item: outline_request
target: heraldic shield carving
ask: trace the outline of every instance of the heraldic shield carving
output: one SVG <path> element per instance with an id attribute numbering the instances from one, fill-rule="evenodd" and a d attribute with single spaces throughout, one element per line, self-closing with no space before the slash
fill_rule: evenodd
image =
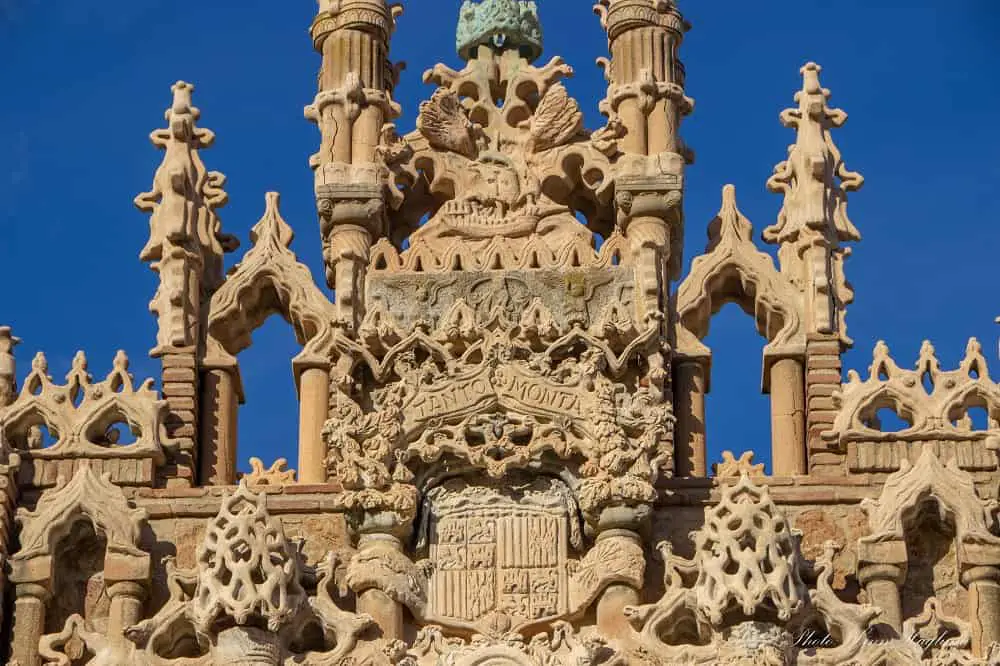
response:
<path id="1" fill-rule="evenodd" d="M 428 497 L 427 537 L 430 562 L 433 566 L 428 593 L 428 620 L 442 624 L 462 626 L 480 633 L 502 633 L 565 616 L 569 610 L 569 567 L 568 550 L 571 539 L 571 522 L 578 520 L 568 489 L 556 480 L 541 479 L 532 483 L 513 487 L 504 492 L 494 487 L 470 486 L 457 482 L 438 487 Z M 578 522 L 576 527 L 574 541 L 579 539 Z"/>

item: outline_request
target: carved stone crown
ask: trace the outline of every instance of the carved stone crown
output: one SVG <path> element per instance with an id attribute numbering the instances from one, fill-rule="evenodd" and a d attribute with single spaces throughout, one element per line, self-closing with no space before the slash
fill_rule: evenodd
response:
<path id="1" fill-rule="evenodd" d="M 479 45 L 491 45 L 497 47 L 519 49 L 530 62 L 540 57 L 542 52 L 542 29 L 538 18 L 536 2 L 528 0 L 483 0 L 479 2 L 467 0 L 462 6 L 457 33 L 457 47 L 459 55 L 466 60 L 472 59 Z"/>

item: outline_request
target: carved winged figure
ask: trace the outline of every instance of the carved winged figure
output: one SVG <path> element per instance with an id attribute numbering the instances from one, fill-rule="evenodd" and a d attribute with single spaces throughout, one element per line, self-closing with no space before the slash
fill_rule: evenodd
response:
<path id="1" fill-rule="evenodd" d="M 566 144 L 583 130 L 584 117 L 578 103 L 571 97 L 562 82 L 551 87 L 541 99 L 535 112 L 530 121 L 526 121 L 521 126 L 526 126 L 529 132 L 527 147 L 528 153 L 540 153 Z"/>
<path id="2" fill-rule="evenodd" d="M 470 121 L 463 109 L 457 93 L 445 88 L 438 88 L 429 101 L 422 102 L 417 122 L 417 128 L 433 147 L 458 153 L 470 159 L 475 159 L 478 151 L 476 140 L 477 127 Z"/>

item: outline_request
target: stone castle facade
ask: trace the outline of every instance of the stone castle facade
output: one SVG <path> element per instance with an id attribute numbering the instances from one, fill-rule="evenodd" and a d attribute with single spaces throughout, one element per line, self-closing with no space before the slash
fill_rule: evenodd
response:
<path id="1" fill-rule="evenodd" d="M 320 150 L 311 157 L 327 288 L 322 290 L 291 248 L 293 236 L 273 192 L 238 265 L 224 275 L 224 257 L 240 246 L 220 223 L 225 178 L 202 161 L 215 136 L 202 126 L 189 83 L 176 83 L 164 127 L 151 135 L 164 160 L 136 205 L 150 215 L 150 239 L 140 254 L 160 278 L 150 307 L 158 322 L 159 379 L 136 383 L 122 353 L 105 379 L 93 378 L 81 353 L 64 381 L 53 379 L 41 354 L 26 371 L 15 368 L 13 331 L 0 327 L 0 587 L 4 592 L 2 636 L 9 664 L 439 666 L 760 665 L 1000 665 L 1000 533 L 996 524 L 1000 390 L 975 339 L 958 369 L 943 369 L 927 343 L 914 370 L 901 368 L 881 343 L 865 376 L 842 369 L 851 297 L 844 261 L 861 235 L 847 215 L 847 199 L 864 181 L 848 168 L 833 139 L 847 115 L 832 105 L 815 63 L 802 68 L 803 86 L 781 118 L 794 141 L 767 184 L 785 203 L 762 240 L 777 246 L 777 263 L 760 248 L 728 185 L 705 252 L 682 274 L 684 173 L 693 156 L 681 138 L 682 119 L 693 110 L 679 53 L 687 24 L 671 0 L 599 0 L 595 8 L 608 39 L 603 128 L 585 129 L 581 108 L 561 83 L 573 70 L 560 58 L 542 59 L 542 30 L 534 1 L 467 0 L 456 32 L 461 69 L 436 64 L 423 77 L 435 90 L 419 109 L 415 132 L 399 135 L 390 44 L 401 9 L 382 0 L 322 0 L 310 33 L 322 60 L 318 94 L 305 113 L 320 129 Z M 702 343 L 714 312 L 731 301 L 751 315 L 765 340 L 763 385 L 772 405 L 774 473 L 731 451 L 710 471 L 705 451 L 705 396 L 710 387 L 712 351 Z M 238 478 L 235 461 L 241 353 L 264 320 L 277 312 L 292 324 L 302 349 L 294 361 L 300 404 L 298 471 L 253 460 L 253 472 Z M 878 413 L 889 408 L 907 423 L 904 429 L 883 428 Z M 986 430 L 973 424 L 972 409 L 989 413 Z"/>

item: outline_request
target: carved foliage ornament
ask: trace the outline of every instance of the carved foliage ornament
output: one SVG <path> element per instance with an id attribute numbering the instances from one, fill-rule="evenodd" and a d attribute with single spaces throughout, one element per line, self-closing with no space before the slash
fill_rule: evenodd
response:
<path id="1" fill-rule="evenodd" d="M 325 429 L 331 472 L 349 490 L 344 501 L 396 487 L 396 493 L 413 480 L 423 485 L 454 461 L 470 464 L 497 479 L 512 470 L 560 460 L 578 460 L 579 496 L 584 513 L 594 519 L 610 503 L 643 504 L 656 499 L 652 484 L 662 475 L 669 475 L 672 464 L 671 432 L 674 420 L 669 407 L 646 388 L 631 389 L 606 377 L 605 353 L 598 349 L 584 350 L 579 359 L 571 357 L 555 363 L 547 355 L 530 355 L 510 343 L 503 334 L 495 334 L 477 348 L 484 360 L 445 373 L 433 362 L 414 364 L 412 355 L 397 356 L 395 368 L 402 380 L 377 393 L 375 410 L 367 413 L 348 395 L 339 392 L 334 399 L 334 412 Z M 407 512 L 416 509 L 407 499 Z"/>
<path id="2" fill-rule="evenodd" d="M 414 645 L 407 654 L 408 661 L 400 662 L 401 666 L 416 666 L 420 664 L 432 664 L 443 666 L 624 666 L 628 663 L 624 656 L 611 646 L 602 638 L 591 633 L 577 632 L 566 622 L 556 622 L 551 633 L 536 634 L 530 641 L 515 633 L 501 638 L 477 636 L 470 641 L 446 638 L 438 627 L 426 627 L 418 634 Z"/>
<path id="3" fill-rule="evenodd" d="M 1000 389 L 990 377 L 980 343 L 974 338 L 969 341 L 964 358 L 956 370 L 942 371 L 934 346 L 924 341 L 915 370 L 902 369 L 894 361 L 886 344 L 882 341 L 876 345 L 868 378 L 863 381 L 856 371 L 849 371 L 847 382 L 834 397 L 839 412 L 831 430 L 823 434 L 827 442 L 844 444 L 855 441 L 872 441 L 983 440 L 996 435 L 1000 425 Z M 883 409 L 890 409 L 907 424 L 905 428 L 895 432 L 883 432 L 877 413 Z M 989 421 L 986 431 L 974 429 L 969 411 L 977 407 L 986 409 Z"/>
<path id="4" fill-rule="evenodd" d="M 406 149 L 394 150 L 390 162 L 397 205 L 405 200 L 399 187 L 425 189 L 430 198 L 410 194 L 395 215 L 403 225 L 415 230 L 403 260 L 411 253 L 434 256 L 456 244 L 480 252 L 500 238 L 515 256 L 524 256 L 527 247 L 534 243 L 550 254 L 571 246 L 579 257 L 593 256 L 593 240 L 589 231 L 574 217 L 574 200 L 586 200 L 603 207 L 609 203 L 611 179 L 608 156 L 618 150 L 612 146 L 597 146 L 583 129 L 583 114 L 559 80 L 573 71 L 558 58 L 539 68 L 529 65 L 516 51 L 482 55 L 459 72 L 439 64 L 424 77 L 440 87 L 421 107 L 416 131 L 400 140 Z M 516 4 L 515 0 L 492 0 L 478 8 Z M 430 213 L 425 225 L 420 219 Z"/>
<path id="5" fill-rule="evenodd" d="M 798 649 L 793 636 L 818 625 L 833 641 L 818 652 L 824 663 L 875 663 L 861 658 L 859 662 L 850 661 L 871 647 L 865 633 L 878 611 L 870 607 L 846 604 L 839 600 L 831 586 L 836 545 L 828 543 L 817 567 L 817 589 L 808 591 L 802 579 L 803 559 L 799 549 L 799 537 L 773 502 L 766 487 L 755 485 L 745 473 L 736 483 L 724 488 L 718 504 L 705 510 L 706 524 L 692 536 L 695 542 L 695 558 L 691 561 L 674 555 L 670 543 L 659 544 L 665 564 L 664 577 L 665 595 L 658 603 L 625 609 L 639 635 L 635 653 L 641 664 L 710 664 L 726 658 L 740 664 L 773 664 L 777 666 L 792 663 Z"/>

